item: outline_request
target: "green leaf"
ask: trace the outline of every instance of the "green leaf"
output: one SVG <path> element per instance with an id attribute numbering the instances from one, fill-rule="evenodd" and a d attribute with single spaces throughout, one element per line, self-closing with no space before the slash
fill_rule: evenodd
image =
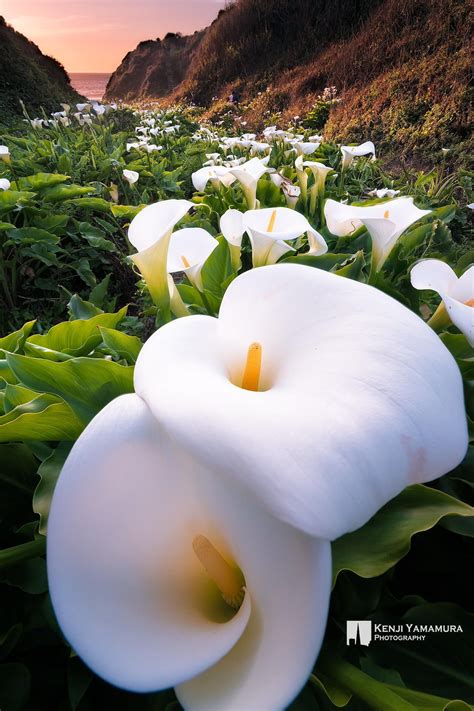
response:
<path id="1" fill-rule="evenodd" d="M 83 429 L 83 425 L 69 405 L 61 397 L 48 393 L 37 393 L 31 400 L 18 405 L 0 417 L 0 442 L 37 440 L 45 441 L 76 440 Z M 7 387 L 20 390 L 19 386 L 8 385 Z M 47 362 L 34 359 L 30 359 L 39 362 Z"/>
<path id="2" fill-rule="evenodd" d="M 141 204 L 137 206 L 131 205 L 126 206 L 124 205 L 112 205 L 111 208 L 112 214 L 116 217 L 122 219 L 127 219 L 131 220 L 147 205 Z"/>
<path id="3" fill-rule="evenodd" d="M 135 363 L 138 357 L 138 355 L 143 345 L 139 338 L 124 333 L 113 329 L 100 326 L 99 329 L 105 346 L 115 355 L 119 358 L 124 359 L 131 363 Z"/>
<path id="4" fill-rule="evenodd" d="M 304 254 L 288 257 L 280 261 L 279 263 L 288 263 L 301 264 L 329 271 L 333 269 L 336 265 L 341 264 L 346 260 L 352 258 L 354 255 L 346 253 L 347 254 L 337 254 L 327 253 L 319 256 Z"/>
<path id="5" fill-rule="evenodd" d="M 324 692 L 333 705 L 338 708 L 342 708 L 346 707 L 352 697 L 351 693 L 347 691 L 341 686 L 330 679 L 322 672 L 319 669 L 316 673 L 311 674 L 310 681 L 315 687 Z"/>
<path id="6" fill-rule="evenodd" d="M 38 557 L 10 567 L 4 572 L 1 577 L 5 583 L 14 587 L 18 587 L 25 592 L 31 594 L 41 594 L 46 592 L 48 588 L 46 569 L 46 561 L 42 558 Z"/>
<path id="7" fill-rule="evenodd" d="M 410 550 L 410 542 L 413 535 L 431 528 L 446 515 L 474 516 L 474 508 L 440 491 L 421 485 L 413 485 L 404 490 L 401 494 L 383 507 L 366 525 L 354 532 L 344 535 L 333 543 L 333 576 L 334 584 L 341 570 L 349 570 L 364 578 L 372 578 L 380 575 L 395 565 Z"/>
<path id="8" fill-rule="evenodd" d="M 89 244 L 95 248 L 104 250 L 105 251 L 116 251 L 116 248 L 113 242 L 105 238 L 103 231 L 86 222 L 81 222 L 78 226 L 81 235 Z"/>
<path id="9" fill-rule="evenodd" d="M 99 314 L 103 313 L 103 311 L 92 303 L 88 301 L 83 300 L 78 294 L 74 294 L 71 298 L 68 304 L 68 310 L 73 319 L 88 319 Z"/>
<path id="10" fill-rule="evenodd" d="M 60 174 L 44 173 L 36 173 L 38 174 L 20 178 L 18 182 L 21 190 L 33 191 L 37 191 L 63 183 L 69 180 L 69 176 Z"/>
<path id="11" fill-rule="evenodd" d="M 0 350 L 12 352 L 15 352 L 21 348 L 36 322 L 35 319 L 26 323 L 18 330 L 0 339 Z"/>
<path id="12" fill-rule="evenodd" d="M 89 294 L 89 300 L 92 304 L 98 308 L 101 308 L 105 300 L 110 281 L 111 275 L 109 272 L 105 277 Z"/>
<path id="13" fill-rule="evenodd" d="M 94 677 L 93 672 L 87 667 L 86 667 L 78 657 L 73 657 L 69 662 L 67 680 L 68 678 L 68 696 L 71 707 L 73 711 L 78 707 L 80 703 L 91 683 Z"/>
<path id="14" fill-rule="evenodd" d="M 92 352 L 102 341 L 100 326 L 113 329 L 119 324 L 126 315 L 127 306 L 116 313 L 101 313 L 85 320 L 81 319 L 67 322 L 62 322 L 51 328 L 46 335 L 35 335 L 28 338 L 27 342 L 77 357 L 86 355 Z"/>
<path id="15" fill-rule="evenodd" d="M 15 207 L 26 203 L 30 201 L 35 197 L 35 192 L 17 191 L 7 190 L 9 191 L 0 191 L 0 213 L 8 212 Z"/>
<path id="16" fill-rule="evenodd" d="M 33 500 L 33 509 L 35 513 L 39 514 L 40 518 L 39 533 L 46 536 L 47 532 L 47 524 L 53 493 L 62 468 L 71 449 L 71 445 L 62 441 L 48 458 L 43 461 L 38 470 L 38 474 L 41 478 L 34 493 Z"/>
<path id="17" fill-rule="evenodd" d="M 118 395 L 133 392 L 133 366 L 121 366 L 113 361 L 83 357 L 74 358 L 64 362 L 58 362 L 18 355 L 8 354 L 7 360 L 16 377 L 26 386 L 43 393 L 51 393 L 65 400 L 73 409 L 83 423 L 87 424 L 97 412 Z M 59 439 L 69 439 L 63 436 Z M 47 437 L 43 439 L 55 439 Z"/>
<path id="18" fill-rule="evenodd" d="M 45 230 L 34 227 L 24 227 L 21 228 L 10 230 L 6 233 L 9 239 L 22 246 L 39 242 L 48 242 L 53 244 L 57 244 L 60 238 L 57 236 Z"/>
<path id="19" fill-rule="evenodd" d="M 210 292 L 217 297 L 222 298 L 224 291 L 223 286 L 234 272 L 233 271 L 229 247 L 227 241 L 222 237 L 217 238 L 219 243 L 206 260 L 202 268 L 201 273 L 202 282 L 205 290 Z"/>
<path id="20" fill-rule="evenodd" d="M 333 271 L 337 275 L 356 280 L 361 280 L 365 263 L 364 251 L 360 250 L 355 255 L 351 255 L 346 264 L 341 265 L 338 269 Z"/>
<path id="21" fill-rule="evenodd" d="M 105 213 L 110 213 L 111 203 L 101 198 L 93 197 L 77 198 L 79 199 L 68 200 L 68 204 L 74 205 L 81 209 L 91 211 L 95 211 Z"/>
<path id="22" fill-rule="evenodd" d="M 46 189 L 42 193 L 42 198 L 47 202 L 55 203 L 60 202 L 95 192 L 95 188 L 76 185 L 57 185 Z"/>

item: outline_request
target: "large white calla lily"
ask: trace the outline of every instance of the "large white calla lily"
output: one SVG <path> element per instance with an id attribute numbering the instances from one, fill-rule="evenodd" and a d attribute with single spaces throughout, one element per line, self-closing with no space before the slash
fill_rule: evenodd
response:
<path id="1" fill-rule="evenodd" d="M 436 259 L 428 259 L 417 262 L 411 271 L 411 283 L 418 290 L 432 290 L 438 293 L 451 320 L 465 335 L 471 346 L 474 346 L 474 266 L 470 266 L 459 279 L 449 264 Z"/>
<path id="2" fill-rule="evenodd" d="M 280 518 L 312 535 L 333 539 L 364 524 L 385 503 L 409 484 L 431 480 L 453 469 L 463 458 L 468 444 L 461 375 L 455 361 L 433 330 L 411 311 L 373 287 L 314 268 L 291 264 L 281 264 L 248 271 L 233 281 L 223 298 L 219 319 L 196 315 L 169 323 L 150 338 L 142 350 L 135 369 L 135 387 L 168 433 L 197 459 L 223 477 L 239 480 Z"/>
<path id="3" fill-rule="evenodd" d="M 201 275 L 202 266 L 206 260 L 219 243 L 211 234 L 204 229 L 200 228 L 184 228 L 172 234 L 169 244 L 167 263 L 167 269 L 168 273 L 184 272 L 188 278 L 196 287 L 199 291 L 203 290 Z"/>
<path id="4" fill-rule="evenodd" d="M 324 212 L 328 229 L 337 236 L 349 235 L 364 224 L 372 237 L 372 262 L 376 272 L 380 269 L 403 232 L 416 222 L 431 212 L 430 210 L 422 210 L 415 206 L 412 197 L 401 197 L 390 201 L 365 207 L 364 206 L 348 205 L 331 200 L 326 200 Z"/>
<path id="5" fill-rule="evenodd" d="M 375 158 L 375 147 L 372 141 L 368 141 L 356 146 L 341 146 L 342 160 L 342 170 L 346 169 L 351 164 L 355 157 L 358 157 L 367 155 L 372 154 L 374 160 Z"/>
<path id="6" fill-rule="evenodd" d="M 327 250 L 327 245 L 323 237 L 314 229 L 303 215 L 291 209 L 281 207 L 277 208 L 268 208 L 257 210 L 249 210 L 243 214 L 243 224 L 249 236 L 252 246 L 252 259 L 254 267 L 273 264 L 288 251 L 295 251 L 286 242 L 291 241 L 307 233 L 310 246 L 310 253 L 314 255 L 324 254 Z"/>
<path id="7" fill-rule="evenodd" d="M 229 168 L 224 166 L 213 165 L 211 166 L 205 166 L 192 174 L 192 181 L 195 189 L 200 192 L 204 191 L 209 181 L 213 184 L 214 189 L 218 190 L 221 184 L 228 186 L 234 182 L 236 178 L 230 173 Z"/>
<path id="8" fill-rule="evenodd" d="M 166 433 L 138 395 L 125 395 L 113 401 L 92 421 L 73 448 L 57 484 L 48 523 L 47 556 L 49 587 L 59 626 L 75 651 L 90 668 L 113 685 L 137 692 L 149 692 L 173 686 L 186 711 L 272 711 L 286 707 L 302 687 L 310 673 L 322 642 L 327 616 L 331 574 L 330 543 L 310 537 L 272 517 L 247 491 L 229 479 L 199 466 Z"/>
<path id="9" fill-rule="evenodd" d="M 165 200 L 146 207 L 134 217 L 129 227 L 128 234 L 129 241 L 139 251 L 130 257 L 140 271 L 147 285 L 154 302 L 166 313 L 169 308 L 169 301 L 170 297 L 168 285 L 167 260 L 170 238 L 175 226 L 194 205 L 188 200 Z"/>
<path id="10" fill-rule="evenodd" d="M 268 170 L 267 166 L 269 159 L 269 155 L 265 159 L 260 159 L 256 157 L 237 167 L 231 169 L 230 172 L 240 183 L 246 199 L 248 208 L 251 210 L 255 208 L 257 203 L 256 196 L 258 181 Z"/>

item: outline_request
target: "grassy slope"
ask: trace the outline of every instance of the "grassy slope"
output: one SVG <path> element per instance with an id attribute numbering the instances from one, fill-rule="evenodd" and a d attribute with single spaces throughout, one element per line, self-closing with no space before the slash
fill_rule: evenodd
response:
<path id="1" fill-rule="evenodd" d="M 19 98 L 23 100 L 28 110 L 35 115 L 39 113 L 41 107 L 48 111 L 60 109 L 59 102 L 78 100 L 79 96 L 71 87 L 68 75 L 60 63 L 48 56 L 44 55 L 36 45 L 5 23 L 4 19 L 0 16 L 0 121 L 8 121 L 16 116 L 21 116 L 21 108 Z"/>
<path id="2" fill-rule="evenodd" d="M 240 110 L 250 126 L 258 127 L 276 111 L 281 111 L 284 119 L 303 114 L 312 107 L 325 86 L 335 85 L 342 100 L 332 110 L 325 130 L 328 138 L 353 142 L 370 138 L 393 157 L 425 158 L 444 147 L 453 148 L 452 157 L 469 150 L 470 103 L 469 78 L 469 37 L 472 33 L 472 14 L 467 0 L 343 0 L 295 0 L 290 4 L 285 0 L 238 0 L 208 28 L 185 79 L 170 98 L 186 98 L 208 106 L 215 95 L 222 97 L 206 114 L 211 117 L 226 109 L 225 98 L 234 87 L 240 90 L 244 100 Z"/>

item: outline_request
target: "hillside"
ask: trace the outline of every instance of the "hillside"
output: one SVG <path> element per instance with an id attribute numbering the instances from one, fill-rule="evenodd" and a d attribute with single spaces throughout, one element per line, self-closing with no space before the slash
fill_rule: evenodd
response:
<path id="1" fill-rule="evenodd" d="M 149 40 L 141 42 L 134 51 L 127 54 L 119 67 L 110 78 L 106 90 L 106 98 L 110 99 L 117 98 L 128 100 L 134 100 L 144 97 L 160 98 L 169 95 L 186 77 L 204 35 L 204 30 L 189 36 L 169 33 L 164 39 Z"/>
<path id="2" fill-rule="evenodd" d="M 0 16 L 0 120 L 7 121 L 12 117 L 21 115 L 22 110 L 19 101 L 19 97 L 23 100 L 28 111 L 36 115 L 42 107 L 47 111 L 52 110 L 57 110 L 60 102 L 79 100 L 79 95 L 71 87 L 69 77 L 62 65 L 55 59 L 43 54 L 36 45 L 5 22 L 4 18 Z"/>
<path id="3" fill-rule="evenodd" d="M 161 49 L 156 62 L 151 47 L 146 56 L 140 46 L 126 58 L 128 96 L 162 98 L 164 86 L 176 85 L 169 95 L 170 100 L 189 100 L 206 107 L 209 119 L 230 109 L 225 100 L 232 89 L 238 89 L 243 99 L 238 113 L 257 129 L 267 117 L 280 116 L 283 120 L 306 113 L 318 103 L 318 97 L 327 86 L 335 86 L 340 100 L 332 106 L 325 129 L 327 137 L 349 141 L 371 138 L 395 153 L 425 152 L 446 147 L 465 146 L 469 133 L 469 38 L 472 33 L 472 17 L 467 0 L 336 0 L 330 3 L 320 0 L 238 0 L 217 16 L 193 46 L 191 60 L 189 49 L 190 38 L 182 38 L 182 44 L 173 49 L 179 71 L 170 83 L 166 78 L 168 70 Z M 111 79 L 110 87 L 120 87 L 123 63 Z M 109 91 L 109 98 L 123 98 L 126 94 Z M 154 75 L 158 91 L 146 78 Z M 314 129 L 323 128 L 315 120 Z M 137 71 L 133 69 L 136 55 Z"/>

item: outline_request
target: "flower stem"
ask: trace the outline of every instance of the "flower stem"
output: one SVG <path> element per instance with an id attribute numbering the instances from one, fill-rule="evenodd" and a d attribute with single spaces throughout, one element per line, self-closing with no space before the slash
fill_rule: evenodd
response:
<path id="1" fill-rule="evenodd" d="M 321 656 L 318 665 L 328 677 L 368 705 L 373 711 L 416 711 L 415 707 L 410 703 L 404 700 L 384 684 L 375 680 L 351 664 L 339 658 L 327 655 Z"/>
<path id="2" fill-rule="evenodd" d="M 46 538 L 42 536 L 32 541 L 22 544 L 1 550 L 0 551 L 0 570 L 29 559 L 44 555 L 46 548 Z"/>

